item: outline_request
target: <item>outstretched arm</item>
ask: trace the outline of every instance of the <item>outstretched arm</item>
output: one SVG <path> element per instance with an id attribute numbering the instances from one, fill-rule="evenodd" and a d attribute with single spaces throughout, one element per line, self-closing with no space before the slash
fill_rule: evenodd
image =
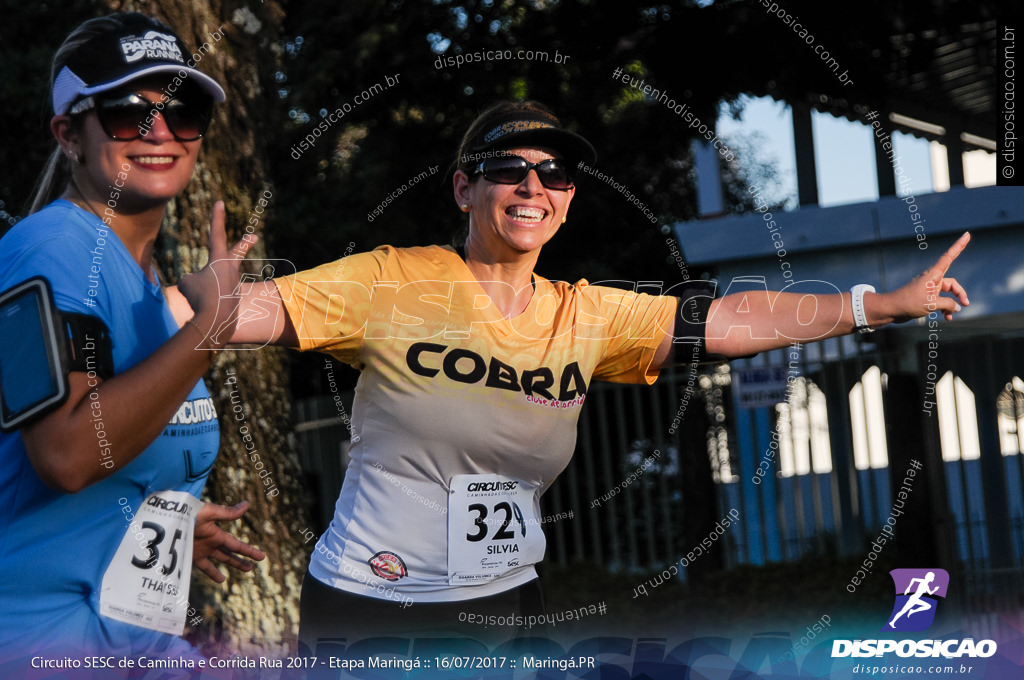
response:
<path id="1" fill-rule="evenodd" d="M 805 342 L 821 340 L 851 333 L 855 328 L 850 293 L 834 294 L 803 294 L 772 291 L 729 294 L 711 303 L 706 328 L 706 348 L 708 353 L 736 357 L 784 347 L 796 341 Z M 941 313 L 947 321 L 969 301 L 965 290 L 954 278 L 946 277 L 946 272 L 971 239 L 969 233 L 964 233 L 934 265 L 897 290 L 887 293 L 864 293 L 864 306 L 868 324 L 873 328 L 925 316 L 931 312 Z M 662 347 L 657 355 L 668 357 L 669 349 Z M 670 335 L 665 342 L 672 343 Z"/>
<path id="2" fill-rule="evenodd" d="M 235 296 L 238 304 L 237 323 L 226 344 L 257 344 L 262 346 L 272 344 L 288 347 L 298 347 L 298 339 L 296 331 L 285 309 L 276 284 L 272 279 L 260 282 L 240 284 Z M 186 297 L 182 294 L 177 286 L 171 286 L 164 289 L 165 294 L 172 307 L 172 311 L 181 328 L 193 314 Z M 211 337 L 216 334 L 211 330 Z"/>

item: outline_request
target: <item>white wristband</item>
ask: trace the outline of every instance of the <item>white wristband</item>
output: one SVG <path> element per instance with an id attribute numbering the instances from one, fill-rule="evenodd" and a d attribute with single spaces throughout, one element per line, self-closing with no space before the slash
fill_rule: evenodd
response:
<path id="1" fill-rule="evenodd" d="M 868 325 L 863 299 L 865 291 L 875 293 L 875 288 L 867 284 L 859 284 L 851 288 L 851 301 L 854 323 L 854 330 L 860 333 L 870 333 L 875 330 Z"/>

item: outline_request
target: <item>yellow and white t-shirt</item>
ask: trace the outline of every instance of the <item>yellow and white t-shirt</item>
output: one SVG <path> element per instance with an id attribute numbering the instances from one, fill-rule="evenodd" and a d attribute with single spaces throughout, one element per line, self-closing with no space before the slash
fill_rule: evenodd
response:
<path id="1" fill-rule="evenodd" d="M 539 520 L 539 497 L 567 465 L 575 446 L 578 416 L 592 379 L 653 384 L 659 370 L 651 362 L 664 335 L 673 332 L 677 301 L 672 297 L 652 296 L 579 282 L 574 285 L 535 277 L 535 293 L 522 315 L 504 319 L 460 256 L 451 247 L 395 248 L 386 246 L 276 280 L 287 311 L 299 335 L 300 349 L 323 351 L 361 370 L 353 407 L 351 460 L 331 525 L 319 541 L 309 569 L 319 581 L 351 593 L 392 600 L 397 593 L 421 602 L 462 600 L 495 594 L 537 578 L 533 565 L 543 556 L 544 541 Z"/>

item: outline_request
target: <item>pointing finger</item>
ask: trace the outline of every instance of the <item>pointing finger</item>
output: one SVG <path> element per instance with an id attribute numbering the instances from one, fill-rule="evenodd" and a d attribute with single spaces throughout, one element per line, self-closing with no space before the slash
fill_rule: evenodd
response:
<path id="1" fill-rule="evenodd" d="M 938 260 L 935 267 L 939 269 L 944 276 L 953 262 L 964 249 L 970 240 L 971 237 L 969 232 L 965 232 Z"/>

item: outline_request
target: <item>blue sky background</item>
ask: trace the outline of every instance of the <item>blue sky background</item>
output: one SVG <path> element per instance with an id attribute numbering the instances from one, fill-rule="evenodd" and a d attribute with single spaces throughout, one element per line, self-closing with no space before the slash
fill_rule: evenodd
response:
<path id="1" fill-rule="evenodd" d="M 827 206 L 875 200 L 878 196 L 870 126 L 815 112 L 812 116 L 820 206 Z M 733 120 L 722 106 L 718 122 L 718 133 L 727 140 L 732 135 L 747 135 L 760 132 L 765 143 L 759 146 L 764 161 L 770 161 L 777 168 L 781 187 L 778 195 L 770 198 L 786 199 L 788 210 L 797 207 L 796 179 L 791 110 L 789 106 L 768 97 L 761 98 L 743 97 L 744 109 L 741 122 Z M 909 191 L 916 195 L 933 192 L 929 142 L 904 134 L 890 132 L 898 155 L 910 180 Z M 905 193 L 897 186 L 900 196 Z"/>

